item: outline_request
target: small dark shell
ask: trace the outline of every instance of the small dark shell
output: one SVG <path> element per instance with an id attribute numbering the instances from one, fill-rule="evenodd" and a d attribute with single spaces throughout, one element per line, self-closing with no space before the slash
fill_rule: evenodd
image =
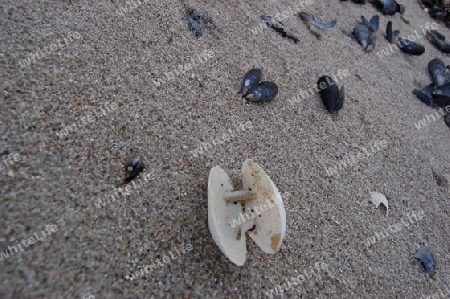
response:
<path id="1" fill-rule="evenodd" d="M 298 14 L 301 19 L 318 28 L 327 29 L 335 27 L 336 23 L 337 25 L 337 20 L 333 20 L 327 23 L 322 23 L 316 20 L 316 17 L 305 12 L 299 12 Z"/>
<path id="2" fill-rule="evenodd" d="M 448 127 L 450 128 L 450 113 L 448 113 L 444 116 L 444 120 Z"/>
<path id="3" fill-rule="evenodd" d="M 391 43 L 395 42 L 398 38 L 400 33 L 400 31 L 396 30 L 397 31 L 393 31 L 392 26 L 392 22 L 390 21 L 389 20 L 386 29 L 386 36 L 387 40 Z"/>
<path id="4" fill-rule="evenodd" d="M 366 49 L 368 44 L 369 34 L 369 30 L 366 26 L 362 24 L 358 24 L 354 29 L 353 34 L 356 39 L 364 49 Z"/>
<path id="5" fill-rule="evenodd" d="M 203 31 L 200 25 L 200 20 L 202 20 L 204 24 L 209 24 L 214 25 L 211 20 L 210 20 L 198 12 L 194 10 L 191 10 L 187 15 L 185 19 L 188 21 L 188 26 L 189 30 L 195 32 L 196 37 L 198 37 L 202 36 Z"/>
<path id="6" fill-rule="evenodd" d="M 433 102 L 431 98 L 430 95 L 427 94 L 421 90 L 415 89 L 413 90 L 413 94 L 417 96 L 422 102 L 429 106 L 430 106 L 434 103 Z"/>
<path id="7" fill-rule="evenodd" d="M 444 39 L 446 39 L 445 36 L 440 33 L 436 31 L 428 31 L 427 33 L 427 37 L 429 41 L 437 47 L 441 52 L 446 53 L 450 53 L 450 44 Z"/>
<path id="8" fill-rule="evenodd" d="M 363 20 L 363 23 L 358 25 L 354 28 L 353 35 L 359 43 L 363 48 L 364 50 L 368 52 L 374 49 L 376 44 L 376 35 L 373 27 L 362 17 L 365 22 Z"/>
<path id="9" fill-rule="evenodd" d="M 264 21 L 269 28 L 271 28 L 277 32 L 282 36 L 294 40 L 294 43 L 298 43 L 299 40 L 297 36 L 291 31 L 283 27 L 282 23 L 275 20 L 275 22 L 272 17 L 267 15 L 262 15 L 260 18 Z"/>
<path id="10" fill-rule="evenodd" d="M 320 95 L 323 103 L 327 110 L 331 113 L 337 113 L 341 109 L 342 109 L 345 97 L 345 91 L 343 86 L 340 91 L 336 84 L 332 78 L 328 76 L 323 76 L 319 78 L 317 83 Z"/>
<path id="11" fill-rule="evenodd" d="M 426 271 L 430 276 L 433 275 L 434 271 L 436 270 L 437 262 L 434 253 L 427 248 L 421 248 L 415 253 L 414 257 L 420 260 L 424 266 Z"/>
<path id="12" fill-rule="evenodd" d="M 133 159 L 129 160 L 124 166 L 125 170 L 125 176 L 123 181 L 124 183 L 128 183 L 132 180 L 137 177 L 140 172 L 143 171 L 144 167 L 143 163 L 139 161 L 138 157 Z"/>
<path id="13" fill-rule="evenodd" d="M 366 26 L 369 29 L 374 32 L 374 31 L 378 31 L 379 27 L 379 17 L 378 15 L 374 15 L 370 20 L 371 21 L 367 21 L 367 19 L 363 16 L 361 16 L 362 24 Z"/>
<path id="14" fill-rule="evenodd" d="M 425 51 L 425 47 L 423 45 L 410 41 L 407 39 L 398 38 L 399 46 L 402 51 L 408 54 L 420 56 L 418 55 L 422 55 Z"/>
<path id="15" fill-rule="evenodd" d="M 442 60 L 435 58 L 428 63 L 428 69 L 430 77 L 432 80 L 434 85 L 437 86 L 441 86 L 445 84 L 448 80 L 448 72 L 446 67 Z"/>
<path id="16" fill-rule="evenodd" d="M 254 102 L 266 102 L 270 101 L 275 98 L 278 92 L 278 86 L 273 82 L 269 81 L 265 81 L 263 82 L 262 82 L 253 90 L 245 97 L 248 99 Z"/>
<path id="17" fill-rule="evenodd" d="M 371 3 L 381 12 L 386 15 L 393 15 L 398 12 L 402 14 L 405 12 L 405 8 L 402 4 L 398 4 L 395 0 L 375 0 Z"/>
<path id="18" fill-rule="evenodd" d="M 243 98 L 247 96 L 246 95 L 257 87 L 262 78 L 262 73 L 261 69 L 251 69 L 251 70 L 247 72 L 244 76 L 241 86 L 241 87 L 240 94 L 241 92 Z"/>
<path id="19" fill-rule="evenodd" d="M 448 105 L 450 105 L 450 82 L 448 82 L 440 86 L 434 87 L 434 88 L 431 94 L 432 94 L 433 100 L 437 105 L 443 108 Z"/>

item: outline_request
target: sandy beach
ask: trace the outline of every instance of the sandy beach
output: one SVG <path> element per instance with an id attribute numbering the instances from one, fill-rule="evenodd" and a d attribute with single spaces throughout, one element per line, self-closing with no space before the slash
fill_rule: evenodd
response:
<path id="1" fill-rule="evenodd" d="M 427 67 L 429 60 L 439 58 L 447 65 L 450 58 L 435 48 L 423 35 L 431 25 L 450 39 L 450 29 L 430 18 L 415 0 L 403 0 L 410 25 L 401 20 L 399 15 L 383 16 L 370 4 L 358 5 L 350 1 L 197 1 L 193 0 L 69 1 L 1 1 L 1 74 L 0 211 L 2 222 L 0 233 L 0 298 L 450 298 L 450 131 L 443 119 L 444 109 L 428 107 L 411 92 L 430 83 Z M 242 186 L 240 169 L 247 157 L 254 160 L 270 176 L 282 196 L 286 213 L 286 235 L 277 254 L 266 254 L 248 237 L 246 263 L 240 268 L 228 260 L 215 243 L 208 228 L 208 176 L 211 168 L 219 164 L 230 176 L 237 191 Z M 238 94 L 244 73 L 255 67 L 262 70 L 264 79 L 278 84 L 278 95 L 271 102 L 262 104 L 246 101 Z M 319 76 L 333 76 L 339 87 L 345 86 L 346 100 L 336 119 L 329 114 L 315 89 Z M 381 16 L 376 48 L 369 53 L 348 36 L 363 15 L 368 19 L 377 13 Z M 383 35 L 389 20 L 402 36 L 412 35 L 427 49 L 422 56 L 409 56 L 390 45 Z M 316 38 L 295 13 L 299 8 L 326 22 L 337 19 L 337 26 L 322 31 L 321 39 Z M 260 15 L 275 16 L 300 39 L 296 44 L 263 24 Z M 432 278 L 413 254 L 423 246 L 433 250 L 438 263 Z M 137 157 L 146 167 L 132 182 L 122 185 L 124 163 Z M 185 14 L 194 8 L 214 24 L 201 23 L 202 35 L 198 37 L 189 29 Z M 370 202 L 372 190 L 384 194 L 389 202 L 389 213 Z"/>

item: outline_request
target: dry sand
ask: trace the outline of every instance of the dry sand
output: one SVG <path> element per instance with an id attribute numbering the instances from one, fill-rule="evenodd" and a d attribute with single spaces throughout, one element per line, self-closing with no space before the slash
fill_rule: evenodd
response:
<path id="1" fill-rule="evenodd" d="M 1 149 L 3 156 L 18 154 L 17 160 L 1 170 L 1 218 L 0 251 L 38 234 L 48 225 L 57 225 L 57 231 L 0 261 L 0 298 L 221 298 L 268 298 L 265 292 L 295 282 L 289 290 L 283 290 L 273 298 L 421 298 L 435 294 L 437 299 L 450 297 L 449 129 L 441 118 L 418 130 L 414 124 L 435 111 L 414 98 L 413 87 L 428 85 L 427 62 L 436 56 L 449 65 L 449 59 L 422 38 L 427 53 L 419 57 L 411 57 L 397 51 L 381 59 L 375 52 L 389 45 L 382 36 L 388 20 L 405 36 L 433 21 L 414 0 L 404 1 L 411 26 L 394 17 L 381 16 L 377 48 L 369 54 L 347 36 L 362 15 L 369 17 L 377 12 L 371 5 L 360 6 L 348 1 L 315 1 L 305 9 L 325 21 L 337 18 L 338 24 L 317 40 L 296 16 L 282 22 L 300 37 L 298 45 L 267 28 L 255 35 L 251 29 L 260 25 L 259 15 L 286 11 L 299 1 L 131 1 L 138 7 L 127 6 L 124 1 L 3 1 L 1 5 Z M 239 170 L 245 158 L 253 158 L 272 179 L 282 193 L 287 213 L 287 233 L 279 253 L 267 256 L 249 239 L 246 265 L 239 268 L 226 259 L 212 239 L 207 223 L 207 180 L 210 168 L 218 164 L 230 173 L 235 186 L 239 187 Z M 350 73 L 337 84 L 345 85 L 347 97 L 338 119 L 333 121 L 316 94 L 292 104 L 287 101 L 315 83 L 320 75 L 332 75 L 345 69 Z M 263 69 L 264 79 L 278 83 L 279 93 L 275 100 L 265 105 L 246 103 L 237 94 L 243 74 L 254 66 Z M 114 195 L 127 158 L 140 156 L 147 167 L 124 194 L 97 210 L 96 200 Z M 184 15 L 190 7 L 212 18 L 217 28 L 206 28 L 200 39 L 188 30 Z M 387 146 L 333 176 L 327 176 L 326 168 L 353 156 L 382 140 Z M 378 232 L 385 233 L 390 225 L 402 224 L 410 213 L 423 211 L 424 218 L 366 248 L 363 243 Z M 157 88 L 154 80 L 211 50 L 214 56 Z M 424 245 L 433 249 L 439 262 L 434 278 L 430 278 L 413 254 Z M 389 198 L 389 216 L 369 202 L 369 191 L 379 191 Z M 229 140 L 196 157 L 190 153 L 203 143 L 215 141 L 229 131 Z M 29 55 L 52 45 L 51 53 L 22 68 L 19 63 Z M 130 274 L 148 264 L 156 265 L 145 277 L 130 281 Z M 450 30 L 439 24 L 440 31 L 450 38 Z M 122 15 L 115 13 L 122 7 L 132 8 Z M 241 130 L 240 125 L 251 122 L 251 129 Z M 433 171 L 444 181 L 438 186 Z M 67 136 L 58 137 L 62 129 L 68 129 Z M 312 270 L 318 262 L 322 270 Z"/>

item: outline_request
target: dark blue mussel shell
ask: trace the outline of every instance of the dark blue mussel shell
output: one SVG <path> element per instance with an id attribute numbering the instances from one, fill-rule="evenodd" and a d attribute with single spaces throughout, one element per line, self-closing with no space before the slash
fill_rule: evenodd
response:
<path id="1" fill-rule="evenodd" d="M 379 10 L 379 11 L 386 15 L 393 15 L 398 12 L 402 14 L 403 13 L 405 12 L 405 8 L 402 4 L 398 4 L 395 0 L 376 0 L 371 3 Z"/>
<path id="2" fill-rule="evenodd" d="M 397 31 L 393 31 L 392 26 L 392 22 L 390 21 L 389 20 L 386 29 L 386 36 L 387 40 L 391 43 L 395 42 L 398 38 L 400 33 L 400 31 L 396 30 Z"/>
<path id="3" fill-rule="evenodd" d="M 379 27 L 379 16 L 375 15 L 369 21 L 362 15 L 361 18 L 362 22 L 356 26 L 350 36 L 358 41 L 365 51 L 370 51 L 374 49 L 376 45 L 376 32 Z"/>
<path id="4" fill-rule="evenodd" d="M 320 95 L 323 103 L 327 110 L 331 113 L 337 113 L 341 109 L 342 109 L 345 97 L 345 91 L 343 86 L 340 91 L 336 84 L 332 78 L 328 76 L 323 76 L 319 78 L 317 83 Z"/>
<path id="5" fill-rule="evenodd" d="M 265 81 L 263 82 L 262 82 L 253 90 L 246 96 L 247 99 L 254 102 L 266 102 L 270 101 L 275 98 L 278 92 L 278 86 L 273 82 L 269 81 Z"/>
<path id="6" fill-rule="evenodd" d="M 425 271 L 431 276 L 435 272 L 437 264 L 437 261 L 433 252 L 427 248 L 421 248 L 415 253 L 414 257 L 420 260 L 425 268 Z"/>
<path id="7" fill-rule="evenodd" d="M 418 55 L 422 55 L 425 51 L 425 47 L 423 45 L 416 43 L 413 42 L 406 39 L 403 39 L 399 37 L 397 39 L 400 45 L 399 46 L 402 51 L 408 54 L 420 56 Z"/>
<path id="8" fill-rule="evenodd" d="M 261 69 L 251 69 L 251 70 L 247 72 L 244 76 L 241 86 L 240 94 L 241 93 L 243 98 L 246 97 L 249 92 L 255 89 L 258 85 L 262 78 L 262 73 Z"/>
<path id="9" fill-rule="evenodd" d="M 436 58 L 431 60 L 428 64 L 428 69 L 430 77 L 432 81 L 435 86 L 440 86 L 444 85 L 448 80 L 449 82 L 449 74 L 448 70 L 442 60 Z"/>
<path id="10" fill-rule="evenodd" d="M 445 36 L 442 34 L 436 31 L 428 31 L 427 33 L 427 37 L 430 42 L 436 46 L 441 52 L 446 53 L 450 53 L 450 45 L 446 40 Z"/>
<path id="11" fill-rule="evenodd" d="M 414 89 L 413 92 L 422 102 L 429 106 L 436 105 L 442 108 L 445 108 L 450 105 L 450 70 L 444 64 L 442 60 L 436 58 L 429 61 L 428 65 L 428 69 L 429 73 L 432 83 L 428 85 L 424 88 L 422 90 Z"/>
<path id="12" fill-rule="evenodd" d="M 392 43 L 396 42 L 397 46 L 405 53 L 412 55 L 421 55 L 425 52 L 425 48 L 423 45 L 399 37 L 400 33 L 400 31 L 396 30 L 397 31 L 393 31 L 392 27 L 392 23 L 393 22 L 389 21 L 386 28 L 386 39 L 391 43 Z"/>

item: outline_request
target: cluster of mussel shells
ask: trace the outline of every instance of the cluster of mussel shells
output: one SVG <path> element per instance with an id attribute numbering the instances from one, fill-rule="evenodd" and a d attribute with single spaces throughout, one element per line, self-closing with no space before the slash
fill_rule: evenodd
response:
<path id="1" fill-rule="evenodd" d="M 262 78 L 262 69 L 254 68 L 249 71 L 245 74 L 242 82 L 241 87 L 240 93 L 242 94 L 242 97 L 254 102 L 268 102 L 275 98 L 278 93 L 278 85 L 271 81 L 265 81 L 261 82 Z"/>
<path id="2" fill-rule="evenodd" d="M 369 52 L 375 48 L 376 44 L 376 33 L 379 28 L 379 16 L 375 15 L 369 21 L 363 16 L 361 16 L 361 22 L 357 24 L 350 36 L 358 41 L 365 51 Z M 391 21 L 389 21 L 386 27 L 386 39 L 391 43 L 395 44 L 405 53 L 412 55 L 422 55 L 425 51 L 425 47 L 422 45 L 400 37 L 400 32 L 397 30 L 393 30 Z"/>
<path id="3" fill-rule="evenodd" d="M 427 86 L 421 90 L 415 89 L 413 92 L 421 101 L 430 106 L 434 105 L 443 108 L 450 105 L 450 72 L 449 67 L 445 65 L 443 61 L 437 58 L 435 58 L 428 63 L 428 69 L 430 77 L 432 83 Z"/>
<path id="4" fill-rule="evenodd" d="M 432 18 L 445 23 L 447 27 L 450 27 L 450 0 L 419 0 L 419 2 L 423 8 L 426 8 Z"/>
<path id="5" fill-rule="evenodd" d="M 436 106 L 440 107 L 448 113 L 444 117 L 445 122 L 450 128 L 450 71 L 449 66 L 445 66 L 444 62 L 437 58 L 431 60 L 428 64 L 428 69 L 430 78 L 432 82 L 424 88 L 420 90 L 418 89 L 414 89 L 413 92 L 422 102 L 429 106 Z"/>
<path id="6" fill-rule="evenodd" d="M 245 74 L 241 84 L 240 94 L 245 98 L 253 102 L 268 102 L 275 98 L 278 93 L 278 86 L 272 81 L 261 81 L 262 77 L 262 73 L 261 69 L 253 68 Z M 340 89 L 337 87 L 335 82 L 330 76 L 321 76 L 318 81 L 317 84 L 320 96 L 324 105 L 331 114 L 336 114 L 343 106 L 345 95 L 344 86 Z"/>

